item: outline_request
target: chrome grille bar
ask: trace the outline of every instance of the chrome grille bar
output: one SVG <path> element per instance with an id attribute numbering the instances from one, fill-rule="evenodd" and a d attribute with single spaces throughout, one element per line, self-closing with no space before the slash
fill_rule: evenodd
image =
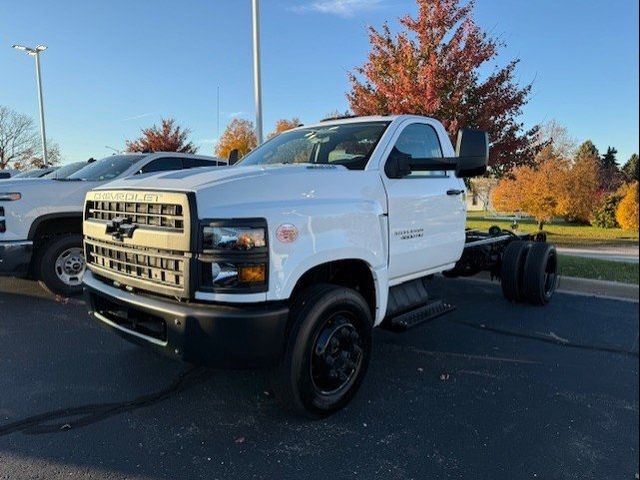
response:
<path id="1" fill-rule="evenodd" d="M 126 217 L 134 224 L 151 226 L 176 230 L 182 232 L 184 229 L 184 213 L 181 205 L 175 204 L 166 204 L 135 202 L 115 202 L 95 200 L 87 200 L 87 219 L 91 219 L 105 221 L 110 221 L 117 218 Z"/>
<path id="2" fill-rule="evenodd" d="M 127 247 L 112 243 L 86 238 L 85 245 L 88 267 L 100 274 L 104 274 L 123 284 L 147 290 L 158 291 L 171 295 L 184 296 L 187 290 L 187 282 L 189 257 L 183 253 L 160 250 L 144 249 L 137 247 Z"/>

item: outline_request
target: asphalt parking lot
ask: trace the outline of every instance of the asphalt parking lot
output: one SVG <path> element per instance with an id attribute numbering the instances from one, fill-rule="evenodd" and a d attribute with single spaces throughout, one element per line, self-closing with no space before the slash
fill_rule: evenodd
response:
<path id="1" fill-rule="evenodd" d="M 459 307 L 454 312 L 404 334 L 377 331 L 372 365 L 362 389 L 349 407 L 327 420 L 312 422 L 289 417 L 278 408 L 262 372 L 210 371 L 166 359 L 127 343 L 90 321 L 80 300 L 55 301 L 31 282 L 0 279 L 0 479 L 42 478 L 169 479 L 213 478 L 476 478 L 480 479 L 543 478 L 638 478 L 638 304 L 559 294 L 547 309 L 506 304 L 496 287 L 476 282 L 435 280 L 434 292 L 446 287 L 446 298 Z"/>

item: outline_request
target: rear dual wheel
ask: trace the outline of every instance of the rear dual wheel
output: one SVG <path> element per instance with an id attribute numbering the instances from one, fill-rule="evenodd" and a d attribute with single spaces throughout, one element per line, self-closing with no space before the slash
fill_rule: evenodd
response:
<path id="1" fill-rule="evenodd" d="M 510 301 L 519 302 L 525 301 L 535 305 L 546 305 L 551 299 L 557 286 L 558 278 L 557 272 L 558 262 L 556 248 L 552 245 L 542 242 L 512 241 L 506 248 L 503 254 L 501 273 L 502 288 L 504 297 Z"/>
<path id="2" fill-rule="evenodd" d="M 527 255 L 524 267 L 524 272 L 523 293 L 528 302 L 535 305 L 544 305 L 548 304 L 556 290 L 558 281 L 557 269 L 558 267 L 558 259 L 556 250 L 554 246 L 546 243 L 534 243 Z"/>
<path id="3" fill-rule="evenodd" d="M 501 284 L 504 298 L 510 301 L 518 302 L 523 300 L 524 292 L 523 286 L 524 276 L 524 267 L 528 252 L 531 247 L 532 243 L 530 242 L 516 240 L 509 243 L 505 249 L 503 254 L 501 270 Z"/>

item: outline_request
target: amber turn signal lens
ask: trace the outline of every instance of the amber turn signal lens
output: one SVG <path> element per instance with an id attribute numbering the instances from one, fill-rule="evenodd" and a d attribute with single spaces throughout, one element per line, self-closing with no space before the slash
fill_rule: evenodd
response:
<path id="1" fill-rule="evenodd" d="M 264 264 L 259 265 L 241 266 L 238 270 L 238 275 L 240 283 L 264 283 L 266 279 L 266 268 Z"/>

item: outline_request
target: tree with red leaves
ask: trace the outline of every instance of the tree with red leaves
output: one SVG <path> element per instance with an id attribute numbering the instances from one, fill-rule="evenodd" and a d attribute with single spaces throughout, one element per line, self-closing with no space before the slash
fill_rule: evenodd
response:
<path id="1" fill-rule="evenodd" d="M 172 152 L 189 153 L 193 154 L 197 152 L 197 147 L 191 142 L 186 140 L 191 130 L 176 125 L 173 118 L 161 119 L 161 126 L 159 127 L 154 124 L 152 127 L 141 130 L 142 134 L 140 138 L 134 141 L 126 140 L 126 151 L 131 152 L 142 152 L 146 151 L 155 152 Z"/>
<path id="2" fill-rule="evenodd" d="M 478 69 L 497 56 L 499 43 L 491 38 L 476 25 L 472 16 L 474 0 L 461 7 L 459 0 L 417 0 L 418 14 L 416 19 L 408 15 L 399 19 L 405 30 L 394 36 L 388 24 L 384 24 L 381 31 L 369 27 L 369 36 L 372 49 L 365 64 L 349 75 L 353 90 L 347 95 L 352 110 L 356 115 L 416 114 L 434 117 L 442 121 L 453 141 L 460 127 L 487 129 L 491 140 L 490 168 L 496 176 L 501 176 L 517 165 L 530 165 L 539 149 L 534 139 L 538 127 L 526 131 L 518 119 L 531 91 L 531 84 L 520 88 L 516 83 L 514 77 L 518 59 L 513 60 L 483 77 Z"/>

